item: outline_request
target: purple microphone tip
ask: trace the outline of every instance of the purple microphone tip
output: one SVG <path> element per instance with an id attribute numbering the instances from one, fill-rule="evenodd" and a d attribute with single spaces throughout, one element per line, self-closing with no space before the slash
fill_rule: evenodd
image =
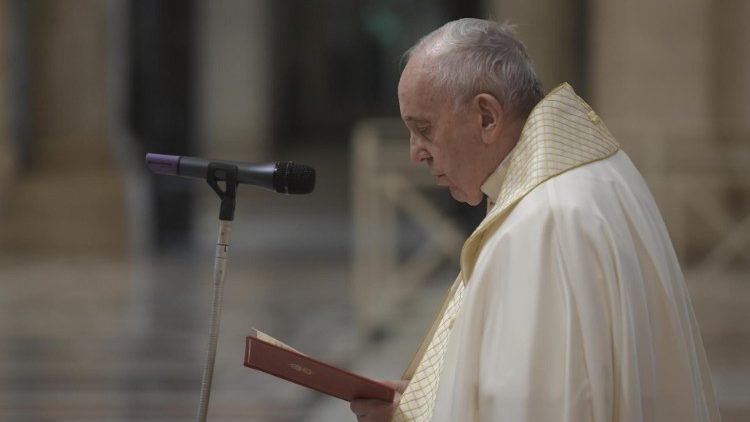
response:
<path id="1" fill-rule="evenodd" d="M 146 163 L 151 171 L 157 174 L 174 175 L 178 175 L 178 165 L 180 158 L 179 156 L 149 153 L 146 156 Z"/>

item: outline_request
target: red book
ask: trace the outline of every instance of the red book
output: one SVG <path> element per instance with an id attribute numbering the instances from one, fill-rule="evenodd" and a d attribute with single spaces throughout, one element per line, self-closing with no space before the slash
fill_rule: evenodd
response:
<path id="1" fill-rule="evenodd" d="M 393 388 L 373 380 L 333 366 L 309 357 L 299 352 L 263 333 L 256 330 L 256 332 L 246 337 L 245 366 L 265 372 L 269 374 L 347 401 L 355 399 L 374 399 L 391 402 L 395 393 Z"/>

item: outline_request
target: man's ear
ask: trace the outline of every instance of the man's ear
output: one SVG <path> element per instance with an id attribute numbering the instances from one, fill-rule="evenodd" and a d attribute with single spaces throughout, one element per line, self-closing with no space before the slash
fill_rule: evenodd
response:
<path id="1" fill-rule="evenodd" d="M 474 99 L 476 109 L 478 110 L 481 121 L 481 136 L 484 143 L 489 144 L 499 139 L 504 121 L 504 111 L 503 107 L 497 99 L 491 94 L 484 93 L 476 95 Z"/>

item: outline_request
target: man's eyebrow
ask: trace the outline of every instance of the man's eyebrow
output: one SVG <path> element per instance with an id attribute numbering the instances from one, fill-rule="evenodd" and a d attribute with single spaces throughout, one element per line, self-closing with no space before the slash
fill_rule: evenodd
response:
<path id="1" fill-rule="evenodd" d="M 403 120 L 406 122 L 426 123 L 430 123 L 428 119 L 424 118 L 417 117 L 411 116 L 405 116 Z"/>

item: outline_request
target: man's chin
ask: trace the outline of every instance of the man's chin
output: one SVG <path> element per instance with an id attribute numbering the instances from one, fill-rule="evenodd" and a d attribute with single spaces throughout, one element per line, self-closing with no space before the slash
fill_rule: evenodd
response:
<path id="1" fill-rule="evenodd" d="M 476 197 L 471 197 L 464 192 L 453 187 L 449 187 L 450 193 L 454 200 L 473 206 L 478 206 L 482 201 L 484 195 L 479 195 Z"/>

